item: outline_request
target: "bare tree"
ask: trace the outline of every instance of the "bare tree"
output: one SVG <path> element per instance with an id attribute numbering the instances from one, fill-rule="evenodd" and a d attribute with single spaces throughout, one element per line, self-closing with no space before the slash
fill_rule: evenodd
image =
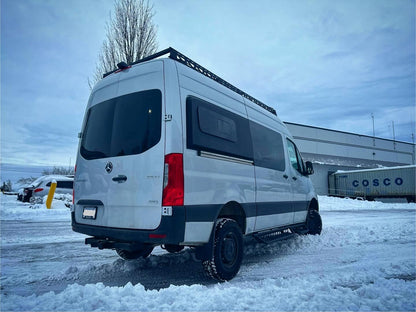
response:
<path id="1" fill-rule="evenodd" d="M 96 67 L 92 82 L 89 80 L 90 87 L 102 78 L 103 74 L 117 68 L 117 63 L 124 61 L 128 64 L 139 60 L 156 52 L 157 48 L 157 44 L 156 39 L 157 31 L 156 27 L 152 21 L 154 14 L 153 9 L 153 5 L 149 5 L 148 0 L 117 0 L 115 4 L 115 12 L 113 17 L 110 13 L 110 22 L 106 24 L 106 36 L 99 57 L 99 62 Z"/>
<path id="2" fill-rule="evenodd" d="M 17 182 L 18 184 L 25 185 L 29 184 L 36 180 L 36 177 L 29 177 L 27 178 L 19 178 L 19 180 Z"/>
<path id="3" fill-rule="evenodd" d="M 54 166 L 52 170 L 46 169 L 42 171 L 42 175 L 73 175 L 75 174 L 75 170 L 74 168 L 70 168 L 60 167 Z"/>

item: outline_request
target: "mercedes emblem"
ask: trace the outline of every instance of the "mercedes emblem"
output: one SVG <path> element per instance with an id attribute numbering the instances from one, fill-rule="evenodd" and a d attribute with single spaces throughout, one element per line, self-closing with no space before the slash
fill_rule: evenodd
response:
<path id="1" fill-rule="evenodd" d="M 106 167 L 105 165 L 105 169 L 107 173 L 111 173 L 113 169 L 113 164 L 111 162 L 107 162 Z"/>

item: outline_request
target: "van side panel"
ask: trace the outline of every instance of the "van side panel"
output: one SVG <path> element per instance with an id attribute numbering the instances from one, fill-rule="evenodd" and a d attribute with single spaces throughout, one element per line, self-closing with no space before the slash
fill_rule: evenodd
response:
<path id="1" fill-rule="evenodd" d="M 165 130 L 166 134 L 165 147 L 165 154 L 176 153 L 183 153 L 184 134 L 182 133 L 184 116 L 182 115 L 181 102 L 178 77 L 176 66 L 174 60 L 164 59 L 165 77 L 165 103 L 166 101 L 165 110 Z"/>
<path id="2" fill-rule="evenodd" d="M 184 151 L 185 203 L 185 207 L 189 207 L 186 214 L 185 243 L 199 243 L 208 241 L 215 221 L 221 209 L 226 203 L 235 202 L 243 206 L 247 203 L 253 203 L 255 199 L 254 168 L 251 163 L 240 163 L 233 158 L 222 157 L 221 151 L 208 156 L 201 154 L 203 147 L 197 148 L 200 150 L 190 149 L 185 146 Z M 236 115 L 246 118 L 245 106 L 240 97 L 224 87 L 207 78 L 201 76 L 196 72 L 180 64 L 177 64 L 179 79 L 182 109 L 182 115 L 186 116 L 187 100 L 191 97 L 198 99 Z M 253 211 L 246 212 L 247 219 L 246 232 L 252 232 L 254 228 L 255 216 Z M 183 134 L 187 135 L 187 128 L 193 120 L 186 119 L 183 125 Z M 246 144 L 252 144 L 248 140 Z M 215 138 L 221 141 L 222 138 Z M 185 139 L 184 144 L 187 144 Z"/>
<path id="3" fill-rule="evenodd" d="M 276 139 L 282 140 L 281 148 L 283 148 L 282 154 L 284 165 L 278 169 L 267 167 L 263 165 L 258 165 L 255 159 L 256 195 L 257 218 L 255 230 L 259 231 L 275 227 L 288 225 L 293 223 L 294 212 L 292 202 L 293 198 L 291 186 L 287 176 L 288 167 L 285 155 L 286 153 L 283 134 L 287 132 L 284 127 L 277 118 L 259 111 L 256 107 L 247 105 L 248 116 L 251 121 L 263 126 L 268 129 L 276 132 Z M 254 150 L 255 158 L 258 151 Z M 270 132 L 265 129 L 265 133 Z M 264 146 L 268 142 L 261 144 Z"/>
<path id="4" fill-rule="evenodd" d="M 304 167 L 300 153 L 297 148 L 295 144 L 291 138 L 286 138 L 286 147 L 288 150 L 287 154 L 289 166 L 289 180 L 292 186 L 293 200 L 294 214 L 294 218 L 293 223 L 300 223 L 305 222 L 310 201 L 314 195 L 314 190 L 311 181 L 309 177 L 303 174 L 292 166 L 290 154 L 293 158 L 293 148 L 289 148 L 289 144 L 296 149 L 296 153 L 294 161 L 298 161 L 296 167 Z M 292 149 L 292 152 L 288 151 Z"/>

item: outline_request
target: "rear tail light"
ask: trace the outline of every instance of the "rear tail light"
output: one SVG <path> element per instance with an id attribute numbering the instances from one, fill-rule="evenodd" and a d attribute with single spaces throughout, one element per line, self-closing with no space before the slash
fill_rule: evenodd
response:
<path id="1" fill-rule="evenodd" d="M 167 235 L 165 234 L 149 234 L 149 238 L 152 239 L 163 239 L 167 237 Z"/>
<path id="2" fill-rule="evenodd" d="M 162 206 L 183 206 L 184 202 L 184 183 L 183 160 L 183 154 L 175 153 L 171 154 L 165 155 L 164 176 L 163 186 L 164 186 L 163 193 Z"/>
<path id="3" fill-rule="evenodd" d="M 36 188 L 34 191 L 35 193 L 40 192 L 44 190 L 43 188 Z"/>

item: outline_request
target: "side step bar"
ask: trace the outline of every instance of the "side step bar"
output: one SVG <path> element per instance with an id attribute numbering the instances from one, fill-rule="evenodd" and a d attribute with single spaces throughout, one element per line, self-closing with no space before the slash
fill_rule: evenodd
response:
<path id="1" fill-rule="evenodd" d="M 288 239 L 296 234 L 305 234 L 309 231 L 308 230 L 304 224 L 294 227 L 283 228 L 277 229 L 273 229 L 265 231 L 260 232 L 253 234 L 253 237 L 259 242 L 267 244 L 268 243 L 280 240 Z"/>

